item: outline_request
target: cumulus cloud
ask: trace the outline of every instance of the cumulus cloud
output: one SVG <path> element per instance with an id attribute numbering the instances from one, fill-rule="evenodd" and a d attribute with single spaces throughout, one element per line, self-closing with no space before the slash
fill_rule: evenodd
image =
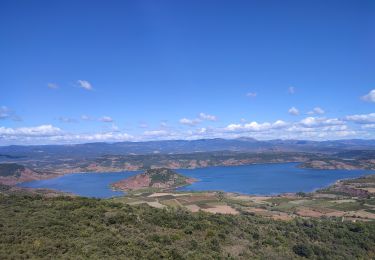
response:
<path id="1" fill-rule="evenodd" d="M 322 108 L 318 107 L 315 107 L 315 108 L 307 113 L 307 114 L 311 115 L 318 114 L 316 115 L 321 115 L 325 113 L 325 112 Z"/>
<path id="2" fill-rule="evenodd" d="M 263 123 L 259 123 L 255 121 L 249 123 L 243 124 L 230 124 L 226 127 L 224 129 L 228 131 L 263 131 L 273 129 L 281 128 L 287 126 L 287 123 L 281 120 L 278 120 L 273 123 L 265 122 Z"/>
<path id="3" fill-rule="evenodd" d="M 110 123 L 114 121 L 111 117 L 107 116 L 104 116 L 100 118 L 99 117 L 99 121 L 107 123 Z"/>
<path id="4" fill-rule="evenodd" d="M 335 118 L 314 117 L 313 117 L 309 117 L 302 119 L 299 124 L 305 127 L 316 127 L 327 126 L 332 125 L 330 126 L 337 125 L 343 125 L 344 123 L 342 120 Z"/>
<path id="5" fill-rule="evenodd" d="M 31 127 L 10 128 L 2 127 L 0 127 L 0 136 L 12 136 L 16 137 L 21 136 L 29 136 L 40 137 L 51 136 L 59 134 L 62 132 L 60 128 L 52 126 L 53 125 L 39 125 L 41 126 Z"/>
<path id="6" fill-rule="evenodd" d="M 169 135 L 169 132 L 165 130 L 151 130 L 149 131 L 144 131 L 143 135 L 144 134 L 146 136 L 164 136 Z"/>
<path id="7" fill-rule="evenodd" d="M 369 102 L 375 102 L 375 89 L 372 90 L 367 94 L 361 97 L 362 99 L 363 100 Z"/>
<path id="8" fill-rule="evenodd" d="M 296 126 L 294 126 L 286 131 L 290 133 L 285 135 L 284 134 L 284 138 L 301 139 L 310 139 L 314 140 L 331 139 L 337 139 L 351 137 L 355 136 L 360 133 L 356 132 L 358 131 L 349 130 L 347 127 L 343 126 L 331 126 L 320 128 L 304 128 Z"/>
<path id="9" fill-rule="evenodd" d="M 375 129 L 375 124 L 365 124 L 360 126 L 362 127 L 360 128 L 365 129 Z"/>
<path id="10" fill-rule="evenodd" d="M 288 89 L 288 91 L 290 94 L 294 94 L 295 92 L 295 87 L 294 86 L 290 86 Z"/>
<path id="11" fill-rule="evenodd" d="M 179 120 L 180 123 L 184 125 L 193 126 L 194 126 L 201 122 L 201 120 L 199 119 L 193 119 L 183 118 Z"/>
<path id="12" fill-rule="evenodd" d="M 282 120 L 279 120 L 275 121 L 272 125 L 272 127 L 277 129 L 278 128 L 282 128 L 288 126 L 288 123 Z"/>
<path id="13" fill-rule="evenodd" d="M 227 138 L 250 137 L 258 139 L 309 139 L 313 140 L 330 139 L 336 139 L 360 136 L 362 137 L 371 136 L 365 129 L 373 129 L 375 124 L 362 124 L 363 127 L 358 129 L 352 129 L 342 120 L 335 118 L 308 117 L 304 119 L 296 122 L 286 122 L 282 120 L 278 120 L 273 122 L 258 122 L 254 121 L 247 123 L 233 123 L 223 127 L 207 127 L 183 129 L 170 127 L 144 131 L 140 134 L 134 136 L 120 131 L 116 125 L 112 124 L 108 131 L 97 133 L 79 133 L 77 134 L 66 132 L 57 127 L 50 125 L 44 125 L 33 127 L 12 128 L 0 127 L 0 144 L 38 144 L 61 143 L 76 143 L 102 141 L 104 142 L 119 141 L 137 141 L 160 140 L 173 140 L 180 139 L 191 140 L 205 138 Z"/>
<path id="14" fill-rule="evenodd" d="M 321 124 L 309 125 L 309 126 L 301 124 L 293 124 L 291 127 L 287 128 L 287 131 L 292 132 L 317 132 L 322 132 L 341 131 L 348 130 L 348 126 L 344 125 L 325 125 Z"/>
<path id="15" fill-rule="evenodd" d="M 294 115 L 299 115 L 299 110 L 297 108 L 293 107 L 291 107 L 288 111 L 289 114 Z"/>
<path id="16" fill-rule="evenodd" d="M 47 83 L 47 87 L 50 89 L 58 89 L 59 88 L 58 84 L 54 83 Z"/>
<path id="17" fill-rule="evenodd" d="M 241 124 L 230 124 L 222 129 L 212 129 L 213 135 L 221 134 L 221 137 L 227 138 L 230 137 L 234 138 L 246 136 L 261 139 L 272 139 L 276 138 L 287 139 L 310 139 L 317 140 L 330 138 L 335 139 L 349 137 L 353 137 L 356 135 L 360 134 L 360 132 L 349 128 L 342 120 L 335 118 L 308 117 L 300 121 L 294 122 L 286 122 L 282 120 L 278 120 L 272 123 L 268 122 L 259 123 L 254 121 L 249 123 Z"/>
<path id="18" fill-rule="evenodd" d="M 250 92 L 246 93 L 246 96 L 249 97 L 256 97 L 257 95 L 257 93 L 255 92 Z"/>
<path id="19" fill-rule="evenodd" d="M 84 89 L 87 90 L 92 90 L 93 88 L 90 82 L 89 82 L 85 80 L 78 80 L 77 83 L 79 87 Z"/>
<path id="20" fill-rule="evenodd" d="M 369 114 L 364 114 L 350 115 L 345 117 L 345 120 L 350 121 L 356 123 L 362 124 L 366 124 L 375 123 L 375 113 L 371 113 Z"/>
<path id="21" fill-rule="evenodd" d="M 197 117 L 193 119 L 185 118 L 181 118 L 179 121 L 179 123 L 184 125 L 191 126 L 195 126 L 203 121 L 217 121 L 217 117 L 213 115 L 208 114 L 201 112 Z"/>
<path id="22" fill-rule="evenodd" d="M 202 112 L 199 114 L 199 118 L 203 120 L 212 121 L 217 121 L 217 117 L 213 115 L 206 114 Z"/>
<path id="23" fill-rule="evenodd" d="M 52 125 L 39 125 L 41 126 L 28 127 L 12 128 L 0 127 L 0 144 L 4 145 L 7 144 L 38 144 L 71 143 L 93 142 L 98 141 L 130 141 L 135 140 L 133 136 L 126 133 L 118 132 L 114 128 L 117 126 L 112 126 L 112 131 L 99 133 L 83 133 L 75 134 L 66 132 L 59 128 Z"/>

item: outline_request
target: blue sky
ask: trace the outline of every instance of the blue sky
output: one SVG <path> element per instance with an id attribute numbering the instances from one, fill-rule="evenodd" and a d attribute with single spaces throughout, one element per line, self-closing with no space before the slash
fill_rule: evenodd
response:
<path id="1" fill-rule="evenodd" d="M 350 138 L 375 138 L 375 2 L 370 0 L 288 1 L 140 1 L 34 1 L 2 0 L 0 4 L 0 145 L 19 144 L 78 143 L 83 142 L 108 141 L 211 138 L 216 137 L 233 138 L 244 136 L 266 139 L 284 138 L 320 140 Z"/>

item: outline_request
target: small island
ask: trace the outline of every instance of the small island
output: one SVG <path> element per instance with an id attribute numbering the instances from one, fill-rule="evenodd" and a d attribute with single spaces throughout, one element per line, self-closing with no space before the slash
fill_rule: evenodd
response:
<path id="1" fill-rule="evenodd" d="M 196 180 L 192 178 L 189 178 L 183 175 L 179 174 L 172 170 L 167 168 L 157 168 L 155 169 L 149 169 L 144 172 L 117 182 L 111 185 L 116 189 L 126 191 L 140 190 L 142 189 L 153 188 L 161 190 L 169 190 L 188 185 L 194 183 Z"/>

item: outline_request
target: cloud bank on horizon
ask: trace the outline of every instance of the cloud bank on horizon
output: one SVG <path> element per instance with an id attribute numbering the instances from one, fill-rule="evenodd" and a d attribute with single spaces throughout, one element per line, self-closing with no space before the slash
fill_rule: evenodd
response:
<path id="1" fill-rule="evenodd" d="M 0 145 L 25 144 L 57 144 L 105 141 L 142 141 L 153 140 L 250 137 L 258 139 L 302 139 L 317 140 L 362 138 L 375 140 L 375 51 L 374 2 L 370 0 L 358 1 L 295 1 L 254 1 L 218 2 L 214 7 L 207 1 L 145 1 L 141 4 L 133 1 L 104 2 L 100 1 L 47 2 L 41 1 L 32 3 L 6 0 L 0 3 L 0 33 L 3 37 L 0 43 L 0 70 L 2 74 L 0 82 Z"/>
<path id="2" fill-rule="evenodd" d="M 116 125 L 112 125 L 112 129 L 106 131 L 86 133 L 73 133 L 49 124 L 31 127 L 24 127 L 14 128 L 0 127 L 0 140 L 2 144 L 47 144 L 74 143 L 108 141 L 108 142 L 125 141 L 177 140 L 182 139 L 188 140 L 208 138 L 229 138 L 250 137 L 263 140 L 274 139 L 297 139 L 320 140 L 336 139 L 361 138 L 374 138 L 372 131 L 375 127 L 375 113 L 368 114 L 351 115 L 341 118 L 313 117 L 313 116 L 306 117 L 299 121 L 288 121 L 279 120 L 272 122 L 263 122 L 259 123 L 255 121 L 249 122 L 232 123 L 225 126 L 220 126 L 196 127 L 203 119 L 190 119 L 182 118 L 179 123 L 194 128 L 186 129 L 182 129 L 178 127 L 171 127 L 161 124 L 159 129 L 151 129 L 145 130 L 136 136 L 119 130 Z M 114 121 L 109 117 L 104 117 L 97 120 L 108 123 Z M 216 116 L 211 115 L 205 119 L 211 121 Z M 149 128 L 148 125 L 142 125 L 142 128 Z M 198 123 L 191 124 L 194 120 Z"/>

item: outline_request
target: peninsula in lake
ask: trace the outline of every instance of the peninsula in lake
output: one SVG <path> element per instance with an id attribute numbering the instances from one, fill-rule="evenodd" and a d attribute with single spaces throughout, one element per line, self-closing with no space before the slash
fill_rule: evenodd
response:
<path id="1" fill-rule="evenodd" d="M 179 174 L 172 170 L 167 168 L 159 168 L 155 169 L 149 169 L 144 172 L 117 182 L 111 185 L 115 188 L 126 191 L 133 190 L 138 190 L 150 188 L 154 188 L 156 190 L 170 190 L 187 185 L 194 183 L 196 180 L 192 178 L 189 178 L 183 175 Z"/>

